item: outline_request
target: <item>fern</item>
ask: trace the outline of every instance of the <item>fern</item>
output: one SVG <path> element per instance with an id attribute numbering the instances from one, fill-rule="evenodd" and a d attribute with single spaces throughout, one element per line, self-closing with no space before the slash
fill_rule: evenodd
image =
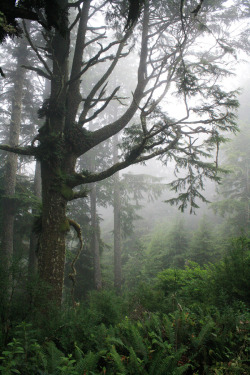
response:
<path id="1" fill-rule="evenodd" d="M 60 365 L 62 361 L 62 357 L 64 357 L 64 354 L 58 349 L 54 343 L 55 342 L 48 342 L 46 345 L 45 351 L 47 359 L 47 366 L 46 370 L 51 374 L 58 374 L 58 368 Z"/>
<path id="2" fill-rule="evenodd" d="M 140 333 L 137 327 L 131 324 L 130 329 L 130 335 L 129 337 L 131 346 L 132 346 L 137 353 L 143 355 L 143 357 L 146 357 L 147 355 L 147 348 L 146 348 L 144 343 L 143 338 Z"/>
<path id="3" fill-rule="evenodd" d="M 117 351 L 116 350 L 115 346 L 112 346 L 110 351 L 110 355 L 113 361 L 114 366 L 117 371 L 118 374 L 121 375 L 126 375 L 126 369 L 122 362 L 121 358 Z"/>
<path id="4" fill-rule="evenodd" d="M 144 361 L 137 357 L 137 356 L 133 348 L 131 346 L 129 349 L 129 362 L 127 368 L 128 366 L 128 373 L 132 375 L 133 374 L 141 374 L 145 373 L 143 371 Z"/>
<path id="5" fill-rule="evenodd" d="M 120 338 L 114 337 L 107 337 L 106 341 L 107 343 L 108 344 L 113 345 L 117 345 L 119 347 L 125 347 L 125 345 Z"/>
<path id="6" fill-rule="evenodd" d="M 164 333 L 166 337 L 168 340 L 169 344 L 175 347 L 176 343 L 176 329 L 175 322 L 173 323 L 167 315 L 164 315 L 163 317 L 163 321 L 162 321 Z"/>
<path id="7" fill-rule="evenodd" d="M 87 373 L 85 372 L 90 371 L 91 372 L 96 370 L 100 355 L 98 354 L 100 353 L 94 353 L 90 351 L 83 357 L 79 360 L 77 362 L 75 369 L 77 373 L 82 374 Z"/>
<path id="8" fill-rule="evenodd" d="M 119 325 L 120 330 L 116 333 L 120 336 L 122 336 L 125 347 L 128 348 L 132 347 L 137 354 L 141 356 L 145 359 L 147 356 L 147 348 L 144 343 L 143 336 L 140 331 L 143 331 L 143 327 L 140 322 L 136 324 L 131 321 L 127 319 L 123 323 Z"/>
<path id="9" fill-rule="evenodd" d="M 158 334 L 159 335 L 161 334 L 162 322 L 158 315 L 156 314 L 152 314 L 151 316 L 150 314 L 150 319 L 146 320 L 145 325 L 145 326 L 147 329 L 148 330 L 152 330 Z"/>
<path id="10" fill-rule="evenodd" d="M 159 350 L 158 350 L 156 354 L 152 360 L 149 364 L 150 366 L 148 371 L 148 375 L 164 375 L 168 374 L 175 375 L 183 374 L 189 367 L 190 366 L 189 364 L 185 364 L 180 366 L 179 363 L 181 359 L 183 354 L 186 350 L 185 348 L 182 348 L 175 352 L 174 351 L 170 354 L 168 354 L 168 348 L 165 349 Z"/>
<path id="11" fill-rule="evenodd" d="M 209 320 L 202 328 L 199 334 L 195 340 L 194 341 L 195 346 L 198 348 L 199 347 L 205 346 L 206 343 L 209 338 L 210 335 L 215 325 L 215 324 L 212 319 L 209 319 Z"/>

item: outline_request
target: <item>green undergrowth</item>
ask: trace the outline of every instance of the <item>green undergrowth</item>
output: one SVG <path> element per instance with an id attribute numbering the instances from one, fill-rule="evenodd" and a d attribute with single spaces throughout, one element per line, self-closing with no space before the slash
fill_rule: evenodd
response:
<path id="1" fill-rule="evenodd" d="M 167 269 L 157 275 L 156 280 L 139 285 L 133 292 L 118 296 L 112 291 L 93 292 L 75 308 L 65 306 L 60 313 L 54 310 L 52 314 L 45 317 L 35 315 L 24 322 L 17 319 L 10 324 L 8 336 L 2 331 L 0 363 L 1 374 L 44 375 L 96 375 L 100 374 L 113 375 L 137 374 L 148 375 L 195 375 L 202 374 L 229 375 L 233 374 L 246 375 L 250 373 L 249 358 L 250 351 L 249 338 L 249 276 L 250 272 L 249 241 L 242 238 L 234 242 L 226 257 L 219 263 L 202 267 L 193 262 L 188 264 L 184 270 Z"/>
<path id="2" fill-rule="evenodd" d="M 64 327 L 57 327 L 52 336 L 38 339 L 39 333 L 29 324 L 22 322 L 13 331 L 14 336 L 2 352 L 0 368 L 3 374 L 42 374 L 46 375 L 67 374 L 150 374 L 154 375 L 177 374 L 249 374 L 249 338 L 248 333 L 249 313 L 239 308 L 237 312 L 232 309 L 222 313 L 214 308 L 213 313 L 206 315 L 202 313 L 198 314 L 188 310 L 176 311 L 170 314 L 162 314 L 145 312 L 140 320 L 136 320 L 126 317 L 116 324 L 107 326 L 103 323 L 91 327 L 91 321 L 88 326 L 82 317 L 83 310 L 77 312 L 75 318 Z M 75 337 L 66 334 L 75 330 Z"/>

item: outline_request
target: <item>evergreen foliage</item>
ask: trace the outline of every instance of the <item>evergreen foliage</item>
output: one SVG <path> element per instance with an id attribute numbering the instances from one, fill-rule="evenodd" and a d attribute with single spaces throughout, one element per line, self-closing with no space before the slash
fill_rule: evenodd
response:
<path id="1" fill-rule="evenodd" d="M 200 222 L 199 226 L 193 234 L 190 244 L 190 250 L 188 256 L 189 259 L 196 262 L 201 266 L 210 262 L 214 262 L 218 258 L 220 254 L 218 253 L 215 238 L 213 234 L 213 227 L 204 216 Z"/>
<path id="2" fill-rule="evenodd" d="M 49 321 L 33 319 L 33 323 L 17 322 L 22 315 L 16 311 L 16 321 L 10 329 L 6 342 L 1 344 L 0 368 L 3 374 L 27 374 L 61 375 L 126 374 L 158 375 L 173 374 L 247 374 L 249 370 L 249 291 L 248 287 L 250 270 L 249 255 L 249 238 L 239 238 L 234 240 L 223 260 L 205 268 L 191 262 L 183 269 L 168 269 L 158 274 L 158 281 L 147 288 L 141 284 L 137 291 L 122 299 L 109 291 L 91 293 L 87 301 L 74 309 L 70 307 L 56 316 L 54 312 Z"/>

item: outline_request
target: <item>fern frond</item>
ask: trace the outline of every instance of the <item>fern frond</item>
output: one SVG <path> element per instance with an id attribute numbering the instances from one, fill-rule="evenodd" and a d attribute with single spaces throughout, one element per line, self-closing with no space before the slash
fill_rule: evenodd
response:
<path id="1" fill-rule="evenodd" d="M 91 351 L 89 351 L 86 355 L 77 362 L 75 369 L 77 373 L 82 374 L 88 371 L 95 371 L 97 367 L 98 361 L 100 357 L 99 353 L 94 353 Z"/>
<path id="2" fill-rule="evenodd" d="M 129 350 L 129 355 L 128 372 L 130 374 L 141 374 L 145 373 L 143 371 L 144 361 L 139 358 L 132 347 L 130 347 Z"/>
<path id="3" fill-rule="evenodd" d="M 110 354 L 113 360 L 114 366 L 120 375 L 126 375 L 126 371 L 125 367 L 122 362 L 121 357 L 116 350 L 115 346 L 112 346 L 110 352 Z"/>
<path id="4" fill-rule="evenodd" d="M 211 320 L 209 320 L 202 328 L 200 332 L 195 341 L 195 345 L 198 347 L 200 347 L 204 346 L 209 338 L 210 334 L 213 329 L 215 325 L 215 322 Z"/>
<path id="5" fill-rule="evenodd" d="M 64 357 L 64 353 L 59 350 L 56 346 L 54 342 L 51 341 L 47 343 L 46 346 L 45 350 L 47 359 L 47 369 L 49 373 L 53 374 L 57 374 L 57 370 L 59 365 L 60 365 L 62 357 Z"/>
<path id="6" fill-rule="evenodd" d="M 107 337 L 106 341 L 107 341 L 108 344 L 112 345 L 116 345 L 120 347 L 125 347 L 125 345 L 120 338 L 114 337 Z"/>

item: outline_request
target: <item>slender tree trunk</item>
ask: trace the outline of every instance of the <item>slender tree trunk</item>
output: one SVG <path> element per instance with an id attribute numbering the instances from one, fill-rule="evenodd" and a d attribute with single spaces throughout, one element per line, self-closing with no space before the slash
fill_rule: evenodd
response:
<path id="1" fill-rule="evenodd" d="M 98 291 L 102 289 L 102 279 L 100 261 L 99 237 L 99 225 L 97 216 L 96 203 L 96 184 L 93 184 L 92 187 L 90 194 L 91 206 L 91 223 L 92 233 L 91 246 L 94 256 L 94 281 L 95 287 Z"/>
<path id="2" fill-rule="evenodd" d="M 3 210 L 2 212 L 3 216 L 2 239 L 2 253 L 6 263 L 7 269 L 12 259 L 13 253 L 14 225 L 15 213 L 15 199 L 14 199 L 16 184 L 17 160 L 18 156 L 13 153 L 8 153 L 5 171 L 5 189 L 4 193 L 5 197 L 3 200 Z M 15 73 L 14 82 L 11 117 L 10 126 L 9 143 L 12 147 L 18 145 L 19 141 L 22 109 L 22 99 L 25 74 L 25 70 L 21 66 L 26 63 L 27 57 L 27 43 L 25 39 L 20 39 L 20 44 L 17 50 L 17 68 Z"/>
<path id="3" fill-rule="evenodd" d="M 96 183 L 91 184 L 90 197 L 90 202 L 91 224 L 91 251 L 93 255 L 94 263 L 94 286 L 96 290 L 102 290 L 102 279 L 100 259 L 100 249 L 99 245 L 100 241 L 100 230 L 98 218 L 97 213 L 97 194 Z M 90 154 L 90 158 L 89 162 L 90 166 L 90 169 L 94 174 L 96 170 L 95 153 L 92 151 Z M 91 122 L 89 126 L 92 131 L 93 125 Z"/>
<path id="4" fill-rule="evenodd" d="M 37 233 L 36 233 L 32 230 L 30 237 L 29 257 L 28 270 L 29 276 L 34 275 L 37 273 L 38 261 L 37 256 L 38 242 L 38 238 Z M 41 187 L 41 172 L 40 163 L 38 160 L 36 163 L 34 182 L 34 195 L 39 199 L 41 199 L 42 194 Z M 34 210 L 32 210 L 32 214 L 35 215 L 39 213 Z"/>
<path id="5" fill-rule="evenodd" d="M 119 173 L 114 174 L 114 203 L 113 201 L 114 207 L 114 287 L 119 294 L 121 290 L 122 280 L 121 254 L 121 201 L 120 192 L 119 177 Z M 114 135 L 113 152 L 113 162 L 116 163 L 118 162 L 118 135 Z"/>

